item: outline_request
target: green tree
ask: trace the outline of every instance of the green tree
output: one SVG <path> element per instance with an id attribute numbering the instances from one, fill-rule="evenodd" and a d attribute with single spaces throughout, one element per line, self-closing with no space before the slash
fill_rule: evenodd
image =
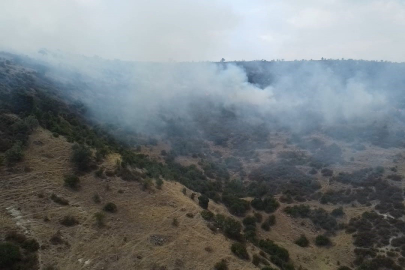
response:
<path id="1" fill-rule="evenodd" d="M 299 246 L 303 247 L 307 247 L 309 245 L 309 241 L 306 237 L 305 235 L 301 235 L 300 238 L 297 239 L 294 243 L 298 245 Z"/>
<path id="2" fill-rule="evenodd" d="M 206 195 L 202 195 L 198 197 L 199 203 L 199 204 L 203 209 L 207 209 L 208 207 L 209 201 L 208 197 L 204 196 Z"/>
<path id="3" fill-rule="evenodd" d="M 73 152 L 72 153 L 72 157 L 71 159 L 77 168 L 78 169 L 83 171 L 88 169 L 91 163 L 92 159 L 92 155 L 91 150 L 87 147 L 83 145 L 75 144 L 72 148 Z"/>
<path id="4" fill-rule="evenodd" d="M 5 269 L 7 269 L 15 264 L 21 260 L 22 256 L 18 246 L 15 245 L 10 243 L 0 243 L 0 268 Z"/>
<path id="5" fill-rule="evenodd" d="M 331 242 L 329 238 L 327 236 L 323 235 L 318 235 L 320 236 L 317 236 L 315 240 L 315 244 L 319 246 L 327 246 L 331 244 Z"/>
<path id="6" fill-rule="evenodd" d="M 231 250 L 235 255 L 241 259 L 248 260 L 249 260 L 249 255 L 244 244 L 237 242 L 233 244 L 232 243 Z"/>
<path id="7" fill-rule="evenodd" d="M 65 186 L 70 188 L 74 190 L 78 190 L 79 188 L 80 180 L 78 176 L 74 175 L 66 175 L 64 178 L 64 184 Z"/>
<path id="8" fill-rule="evenodd" d="M 5 156 L 6 162 L 10 165 L 11 165 L 22 160 L 24 156 L 23 151 L 22 143 L 19 141 L 17 141 L 10 149 L 5 152 Z"/>
<path id="9" fill-rule="evenodd" d="M 117 211 L 117 207 L 114 203 L 110 202 L 106 204 L 103 208 L 104 211 L 112 213 L 116 213 Z"/>

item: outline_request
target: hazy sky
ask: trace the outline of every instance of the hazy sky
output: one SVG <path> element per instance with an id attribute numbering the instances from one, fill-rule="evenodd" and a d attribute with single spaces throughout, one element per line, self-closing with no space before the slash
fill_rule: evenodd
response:
<path id="1" fill-rule="evenodd" d="M 109 59 L 166 61 L 170 59 L 181 61 L 220 60 L 223 56 L 226 60 L 281 59 L 291 60 L 298 59 L 345 58 L 405 61 L 405 0 L 399 0 L 223 0 L 0 0 L 0 49 L 13 50 L 20 52 L 35 52 L 40 48 L 59 49 L 65 52 L 82 54 L 90 56 L 97 55 Z"/>

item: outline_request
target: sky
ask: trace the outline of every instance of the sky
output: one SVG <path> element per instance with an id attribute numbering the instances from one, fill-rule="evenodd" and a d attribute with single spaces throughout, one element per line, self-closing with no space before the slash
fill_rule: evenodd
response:
<path id="1" fill-rule="evenodd" d="M 143 61 L 218 61 L 224 57 L 227 61 L 238 60 L 284 59 L 289 60 L 332 58 L 383 60 L 401 62 L 405 61 L 405 0 L 220 0 L 42 0 L 0 0 L 0 49 L 28 54 L 37 52 L 40 48 L 90 56 L 96 55 L 108 59 Z"/>

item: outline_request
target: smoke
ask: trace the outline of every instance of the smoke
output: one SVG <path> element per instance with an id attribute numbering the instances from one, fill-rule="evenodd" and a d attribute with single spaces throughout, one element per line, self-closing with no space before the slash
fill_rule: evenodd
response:
<path id="1" fill-rule="evenodd" d="M 68 95 L 85 104 L 88 108 L 91 116 L 103 123 L 118 124 L 135 131 L 155 135 L 164 127 L 167 119 L 182 119 L 188 121 L 190 127 L 194 125 L 196 114 L 210 114 L 209 110 L 229 109 L 243 122 L 265 123 L 270 126 L 277 122 L 278 127 L 287 127 L 297 132 L 317 126 L 332 126 L 341 123 L 357 123 L 368 124 L 378 121 L 384 121 L 389 114 L 392 103 L 389 98 L 389 89 L 378 88 L 386 78 L 377 78 L 364 75 L 368 68 L 376 63 L 371 62 L 349 74 L 341 71 L 341 66 L 349 68 L 354 63 L 342 61 L 338 68 L 330 66 L 327 61 L 284 62 L 212 63 L 208 62 L 160 63 L 109 61 L 101 59 L 47 52 L 42 51 L 38 59 L 50 67 L 46 75 L 70 88 Z M 384 74 L 385 66 L 391 66 L 382 62 L 379 73 Z M 251 80 L 251 72 L 256 72 L 256 82 Z M 260 81 L 270 79 L 266 85 L 260 85 Z"/>

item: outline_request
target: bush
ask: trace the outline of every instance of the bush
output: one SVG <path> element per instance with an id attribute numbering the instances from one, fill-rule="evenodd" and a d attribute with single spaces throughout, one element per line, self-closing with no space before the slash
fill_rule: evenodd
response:
<path id="1" fill-rule="evenodd" d="M 323 176 L 328 177 L 333 176 L 333 170 L 326 168 L 325 168 L 321 170 L 321 172 Z"/>
<path id="2" fill-rule="evenodd" d="M 22 248 L 29 251 L 30 252 L 36 252 L 40 247 L 39 243 L 34 239 L 26 239 L 21 245 Z"/>
<path id="3" fill-rule="evenodd" d="M 78 169 L 83 171 L 88 169 L 91 163 L 92 159 L 92 154 L 91 150 L 87 147 L 83 145 L 81 145 L 75 144 L 72 148 L 73 152 L 72 153 L 72 157 L 71 159 L 77 168 Z"/>
<path id="4" fill-rule="evenodd" d="M 258 266 L 261 262 L 262 259 L 256 254 L 254 254 L 252 259 L 252 263 L 256 266 Z"/>
<path id="5" fill-rule="evenodd" d="M 231 247 L 231 251 L 238 257 L 241 259 L 248 260 L 249 260 L 249 255 L 244 244 L 238 243 L 233 243 Z"/>
<path id="6" fill-rule="evenodd" d="M 240 239 L 241 235 L 240 233 L 242 226 L 240 222 L 232 218 L 228 217 L 227 217 L 224 222 L 223 225 L 223 230 L 225 234 L 229 237 L 237 240 Z"/>
<path id="7" fill-rule="evenodd" d="M 0 243 L 0 267 L 6 269 L 13 266 L 15 264 L 21 260 L 22 256 L 18 246 L 15 245 L 11 243 Z"/>
<path id="8" fill-rule="evenodd" d="M 75 175 L 66 175 L 64 178 L 64 184 L 65 186 L 70 188 L 74 190 L 78 190 L 79 189 L 79 185 L 80 181 L 79 177 Z"/>
<path id="9" fill-rule="evenodd" d="M 184 188 L 183 187 L 182 192 L 185 196 L 187 193 L 187 192 L 186 188 Z"/>
<path id="10" fill-rule="evenodd" d="M 104 211 L 112 213 L 116 213 L 117 211 L 117 207 L 114 203 L 110 202 L 106 204 L 103 208 Z"/>
<path id="11" fill-rule="evenodd" d="M 327 236 L 323 235 L 318 235 L 320 236 L 317 236 L 315 240 L 315 244 L 318 246 L 327 246 L 331 244 L 331 242 L 329 238 Z"/>
<path id="12" fill-rule="evenodd" d="M 253 216 L 248 216 L 243 219 L 243 224 L 246 226 L 255 226 L 257 221 L 255 217 Z"/>
<path id="13" fill-rule="evenodd" d="M 98 212 L 94 214 L 94 216 L 96 220 L 97 226 L 99 227 L 103 227 L 105 224 L 105 217 L 104 213 L 100 212 Z"/>
<path id="14" fill-rule="evenodd" d="M 261 228 L 266 231 L 269 231 L 271 226 L 275 225 L 276 221 L 276 219 L 274 215 L 271 215 L 265 220 L 266 221 L 262 223 Z"/>
<path id="15" fill-rule="evenodd" d="M 145 191 L 151 189 L 151 188 L 153 185 L 153 183 L 151 179 L 150 178 L 146 178 L 143 182 L 142 186 L 142 190 Z"/>
<path id="16" fill-rule="evenodd" d="M 226 260 L 222 259 L 221 261 L 216 263 L 214 267 L 214 270 L 228 270 L 228 266 Z"/>
<path id="17" fill-rule="evenodd" d="M 201 215 L 203 218 L 204 219 L 208 221 L 210 221 L 214 218 L 214 214 L 210 211 L 206 210 L 202 210 L 204 211 L 201 211 Z"/>
<path id="18" fill-rule="evenodd" d="M 104 176 L 104 168 L 100 168 L 95 172 L 95 176 L 99 178 L 103 178 Z"/>
<path id="19" fill-rule="evenodd" d="M 257 224 L 258 223 L 261 223 L 263 218 L 262 216 L 263 215 L 259 213 L 255 213 L 254 215 L 256 219 Z"/>
<path id="20" fill-rule="evenodd" d="M 206 195 L 202 195 L 198 197 L 199 203 L 199 204 L 203 209 L 207 209 L 208 207 L 209 201 L 208 197 L 204 196 Z"/>
<path id="21" fill-rule="evenodd" d="M 72 216 L 66 216 L 59 222 L 63 225 L 69 227 L 77 225 L 79 222 Z"/>
<path id="22" fill-rule="evenodd" d="M 263 210 L 267 213 L 273 213 L 278 208 L 280 204 L 279 203 L 275 198 L 271 197 L 268 197 L 263 200 L 259 198 L 256 198 L 251 201 L 251 206 L 257 210 Z"/>
<path id="23" fill-rule="evenodd" d="M 309 206 L 307 205 L 298 205 L 291 207 L 289 206 L 284 209 L 284 212 L 290 215 L 295 218 L 299 217 L 304 218 L 308 217 L 310 215 L 311 211 Z"/>
<path id="24" fill-rule="evenodd" d="M 335 217 L 340 217 L 344 215 L 345 214 L 342 207 L 338 207 L 340 208 L 337 208 L 333 210 L 332 209 L 331 215 Z"/>
<path id="25" fill-rule="evenodd" d="M 260 240 L 258 244 L 259 247 L 268 254 L 272 257 L 276 257 L 283 262 L 285 262 L 285 263 L 289 261 L 289 254 L 288 250 L 279 246 L 272 241 L 272 240 L 267 239 L 265 240 Z"/>
<path id="26" fill-rule="evenodd" d="M 298 245 L 299 246 L 303 247 L 307 247 L 309 245 L 309 241 L 306 237 L 305 235 L 301 235 L 300 238 L 297 239 L 294 243 Z"/>
<path id="27" fill-rule="evenodd" d="M 269 223 L 265 222 L 261 225 L 261 228 L 266 231 L 270 231 L 270 227 Z"/>
<path id="28" fill-rule="evenodd" d="M 163 181 L 160 177 L 156 179 L 156 187 L 159 189 L 161 189 L 163 184 Z"/>
<path id="29" fill-rule="evenodd" d="M 18 141 L 8 150 L 5 153 L 5 159 L 8 164 L 11 165 L 22 160 L 24 156 L 23 152 L 22 143 Z"/>

